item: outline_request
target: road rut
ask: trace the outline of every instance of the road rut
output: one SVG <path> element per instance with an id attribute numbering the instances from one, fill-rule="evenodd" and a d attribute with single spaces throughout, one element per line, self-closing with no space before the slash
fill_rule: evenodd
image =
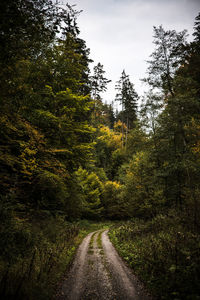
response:
<path id="1" fill-rule="evenodd" d="M 107 232 L 108 230 L 103 231 L 97 231 L 89 234 L 83 241 L 79 247 L 72 266 L 65 279 L 64 279 L 60 289 L 56 297 L 56 300 L 109 300 L 151 300 L 151 297 L 148 295 L 143 286 L 136 277 L 119 256 L 109 239 Z"/>

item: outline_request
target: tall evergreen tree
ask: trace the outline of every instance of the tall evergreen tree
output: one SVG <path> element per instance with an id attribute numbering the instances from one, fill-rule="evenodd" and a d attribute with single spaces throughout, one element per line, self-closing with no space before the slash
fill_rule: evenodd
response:
<path id="1" fill-rule="evenodd" d="M 139 97 L 134 88 L 134 84 L 130 82 L 129 75 L 126 75 L 125 70 L 123 70 L 120 78 L 117 82 L 115 87 L 118 92 L 115 99 L 117 101 L 119 101 L 122 107 L 121 115 L 122 123 L 126 123 L 126 127 L 125 142 L 124 139 L 124 130 L 122 125 L 122 137 L 123 141 L 122 142 L 123 144 L 127 142 L 127 138 L 128 132 L 129 129 L 133 128 L 133 123 L 137 118 L 137 102 Z"/>
<path id="2" fill-rule="evenodd" d="M 95 66 L 94 65 L 93 74 L 90 79 L 91 81 L 92 97 L 96 100 L 100 100 L 101 98 L 100 93 L 105 92 L 107 89 L 107 84 L 111 82 L 111 80 L 109 80 L 104 76 L 105 72 L 103 69 L 103 65 L 99 63 Z"/>
<path id="3" fill-rule="evenodd" d="M 199 43 L 200 39 L 200 12 L 195 19 L 194 28 L 194 32 L 193 34 L 194 38 L 194 42 Z"/>
<path id="4" fill-rule="evenodd" d="M 184 192 L 187 184 L 187 179 L 189 175 L 188 154 L 190 140 L 187 129 L 192 118 L 196 118 L 196 113 L 200 110 L 196 96 L 197 88 L 196 80 L 192 78 L 196 72 L 191 76 L 188 71 L 194 58 L 197 63 L 198 60 L 196 54 L 194 56 L 193 45 L 195 44 L 188 45 L 186 41 L 186 30 L 179 33 L 175 31 L 165 31 L 161 25 L 158 29 L 154 27 L 155 36 L 154 34 L 156 48 L 150 57 L 154 58 L 149 62 L 149 66 L 148 70 L 149 74 L 147 81 L 153 88 L 159 88 L 163 96 L 163 108 L 160 112 L 160 115 L 156 118 L 157 126 L 153 136 L 155 142 L 156 158 L 160 169 L 160 178 L 162 178 L 164 189 L 164 195 L 169 203 L 178 207 L 183 207 L 183 203 L 186 199 Z M 158 105 L 158 101 L 155 99 L 155 105 Z M 193 71 L 196 69 L 192 67 Z"/>
<path id="5" fill-rule="evenodd" d="M 107 86 L 111 81 L 112 80 L 108 80 L 105 76 L 105 72 L 102 64 L 98 63 L 95 67 L 94 65 L 93 74 L 90 78 L 91 95 L 93 99 L 94 103 L 93 120 L 95 126 L 98 126 L 99 123 L 103 112 L 105 107 L 106 107 L 106 103 L 105 106 L 102 102 L 101 93 L 105 92 L 107 90 Z"/>

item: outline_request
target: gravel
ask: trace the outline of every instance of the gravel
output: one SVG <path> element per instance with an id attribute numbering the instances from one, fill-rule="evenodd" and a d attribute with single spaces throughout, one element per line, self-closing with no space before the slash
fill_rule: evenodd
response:
<path id="1" fill-rule="evenodd" d="M 57 300 L 115 300 L 153 300 L 145 290 L 144 286 L 137 278 L 132 271 L 119 256 L 109 239 L 107 234 L 108 230 L 103 231 L 98 231 L 88 234 L 79 247 L 75 258 L 71 268 L 67 275 L 63 281 L 59 290 L 55 298 Z"/>

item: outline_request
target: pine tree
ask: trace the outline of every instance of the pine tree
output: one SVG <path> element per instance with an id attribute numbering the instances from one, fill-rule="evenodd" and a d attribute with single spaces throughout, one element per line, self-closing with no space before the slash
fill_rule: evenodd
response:
<path id="1" fill-rule="evenodd" d="M 195 19 L 194 27 L 194 31 L 193 35 L 194 37 L 194 41 L 195 43 L 199 43 L 200 39 L 200 12 L 197 17 Z"/>
<path id="2" fill-rule="evenodd" d="M 156 118 L 156 126 L 152 135 L 154 143 L 154 151 L 152 151 L 152 159 L 157 161 L 157 165 L 160 170 L 159 176 L 163 184 L 164 195 L 169 205 L 174 205 L 177 207 L 182 208 L 186 200 L 185 191 L 190 173 L 196 173 L 189 167 L 189 160 L 193 161 L 192 154 L 189 159 L 190 137 L 188 131 L 189 125 L 192 119 L 196 119 L 199 111 L 197 82 L 199 77 L 198 56 L 193 43 L 189 46 L 186 41 L 186 30 L 179 33 L 175 31 L 165 31 L 161 25 L 158 29 L 154 27 L 155 37 L 154 41 L 156 48 L 150 57 L 154 58 L 149 62 L 149 66 L 148 70 L 149 74 L 147 81 L 156 91 L 160 90 L 163 101 L 162 109 L 160 109 L 160 113 Z M 155 97 L 154 103 L 151 103 L 151 108 L 156 107 L 159 103 Z"/>
<path id="3" fill-rule="evenodd" d="M 138 95 L 135 90 L 134 87 L 133 82 L 132 84 L 129 78 L 129 74 L 127 76 L 124 69 L 123 71 L 120 78 L 117 82 L 115 87 L 118 92 L 115 99 L 117 101 L 119 101 L 122 107 L 121 118 L 122 123 L 126 123 L 126 128 L 125 141 L 124 138 L 124 128 L 122 125 L 122 145 L 127 144 L 128 131 L 132 128 L 133 128 L 133 122 L 136 121 L 137 117 L 137 107 Z"/>
<path id="4" fill-rule="evenodd" d="M 105 72 L 103 69 L 103 65 L 99 63 L 94 67 L 93 71 L 94 71 L 93 77 L 92 75 L 90 79 L 91 83 L 92 96 L 95 100 L 100 99 L 101 99 L 100 93 L 105 92 L 107 89 L 107 84 L 111 82 L 111 80 L 109 80 L 105 77 L 104 76 Z"/>
<path id="5" fill-rule="evenodd" d="M 100 115 L 102 115 L 104 104 L 102 103 L 102 99 L 100 94 L 106 91 L 107 89 L 107 85 L 112 81 L 110 80 L 109 80 L 104 76 L 105 72 L 103 69 L 103 65 L 99 63 L 95 66 L 94 65 L 93 74 L 90 78 L 91 95 L 93 99 L 94 103 L 93 120 L 95 126 L 97 126 L 100 121 Z"/>

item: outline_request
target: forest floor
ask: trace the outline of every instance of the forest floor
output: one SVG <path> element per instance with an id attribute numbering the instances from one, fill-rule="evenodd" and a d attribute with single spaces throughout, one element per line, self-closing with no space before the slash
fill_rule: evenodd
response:
<path id="1" fill-rule="evenodd" d="M 72 300 L 101 300 L 108 299 L 116 300 L 121 299 L 126 300 L 130 299 L 135 300 L 148 300 L 152 299 L 145 290 L 143 285 L 126 265 L 122 259 L 119 256 L 109 239 L 107 234 L 108 230 L 98 230 L 87 235 L 78 248 L 74 261 L 68 273 L 61 283 L 55 298 L 57 300 L 71 299 Z"/>

